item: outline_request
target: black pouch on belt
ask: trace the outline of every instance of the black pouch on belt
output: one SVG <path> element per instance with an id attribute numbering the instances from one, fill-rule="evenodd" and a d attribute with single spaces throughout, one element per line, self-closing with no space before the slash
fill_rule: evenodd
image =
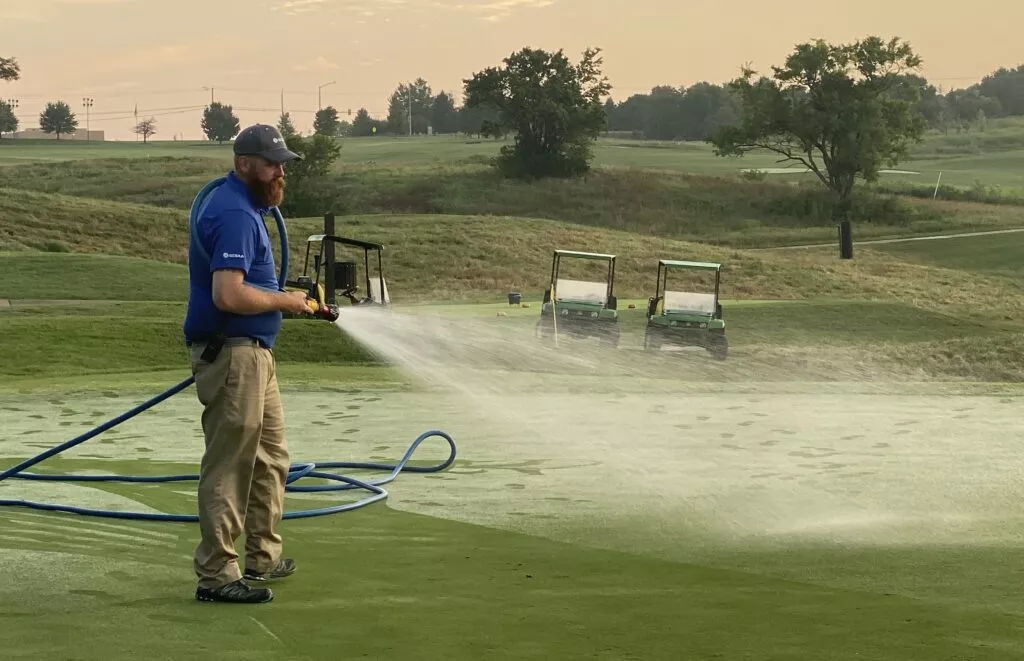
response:
<path id="1" fill-rule="evenodd" d="M 226 340 L 225 336 L 218 334 L 208 342 L 206 347 L 201 355 L 201 359 L 208 363 L 213 363 L 216 359 L 224 345 Z"/>

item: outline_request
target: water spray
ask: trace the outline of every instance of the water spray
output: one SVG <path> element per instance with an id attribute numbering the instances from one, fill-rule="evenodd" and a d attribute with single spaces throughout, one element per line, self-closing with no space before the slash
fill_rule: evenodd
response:
<path id="1" fill-rule="evenodd" d="M 373 494 L 355 502 L 319 508 L 283 513 L 283 519 L 305 518 L 355 510 L 386 499 L 389 494 L 382 486 L 396 479 L 401 472 L 430 473 L 443 471 L 455 462 L 456 450 L 454 440 L 447 432 L 434 429 L 419 434 L 396 464 L 330 461 L 295 464 L 290 467 L 285 487 L 285 492 L 313 492 L 363 489 Z M 195 376 L 190 376 L 176 385 L 89 431 L 0 472 L 0 483 L 9 479 L 62 482 L 84 482 L 163 483 L 199 480 L 199 474 L 159 476 L 39 474 L 24 472 L 29 468 L 89 440 L 174 396 L 195 383 Z M 338 243 L 360 247 L 366 251 L 366 262 L 369 267 L 369 251 L 376 250 L 379 257 L 382 245 L 334 236 L 330 231 L 310 237 L 307 243 L 307 268 L 310 246 L 317 241 L 322 245 L 315 279 L 305 275 L 294 281 L 287 280 L 289 255 L 286 225 L 280 210 L 275 206 L 271 212 L 275 219 L 281 242 L 281 263 L 278 281 L 282 292 L 288 286 L 301 288 L 307 292 L 308 316 L 336 323 L 340 316 L 340 308 L 329 300 L 319 280 L 320 265 L 333 266 L 333 246 Z M 19 507 L 105 518 L 179 522 L 198 522 L 198 515 L 151 513 L 96 509 L 15 499 L 0 499 L 0 507 Z M 449 456 L 441 463 L 431 466 L 408 466 L 408 461 L 422 442 L 433 437 L 441 437 L 449 445 Z M 371 281 L 367 268 L 367 297 L 355 299 L 356 287 L 347 279 L 344 294 L 356 305 L 387 305 L 389 301 L 382 271 L 375 282 Z M 190 209 L 190 241 L 196 241 L 196 224 L 212 192 L 227 180 L 225 176 L 210 182 L 198 193 Z M 365 481 L 323 470 L 341 468 L 391 471 L 387 477 L 373 481 Z M 351 263 L 337 264 L 341 268 L 334 272 L 328 267 L 327 289 L 331 290 L 338 273 L 345 273 Z M 295 483 L 303 478 L 318 478 L 330 483 L 300 487 Z M 328 230 L 333 229 L 333 215 L 324 220 Z M 328 260 L 322 259 L 327 249 Z"/>

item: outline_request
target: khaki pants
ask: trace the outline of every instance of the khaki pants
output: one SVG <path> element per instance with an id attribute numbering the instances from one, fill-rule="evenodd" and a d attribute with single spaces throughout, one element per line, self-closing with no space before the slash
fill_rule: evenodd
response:
<path id="1" fill-rule="evenodd" d="M 245 532 L 245 569 L 268 571 L 281 557 L 282 539 L 275 530 L 283 515 L 284 486 L 289 467 L 289 457 L 284 434 L 284 418 L 272 352 L 254 343 L 240 345 L 224 345 L 213 364 L 199 358 L 206 345 L 192 346 L 191 359 L 198 399 L 203 406 L 202 421 L 206 448 L 201 462 L 198 492 L 198 508 L 201 539 L 194 556 L 194 569 L 201 587 L 215 588 L 242 578 L 234 542 Z"/>

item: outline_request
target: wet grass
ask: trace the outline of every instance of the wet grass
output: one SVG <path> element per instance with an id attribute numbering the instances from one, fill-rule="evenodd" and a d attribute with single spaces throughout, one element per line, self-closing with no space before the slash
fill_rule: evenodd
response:
<path id="1" fill-rule="evenodd" d="M 992 610 L 818 585 L 592 549 L 437 518 L 400 513 L 379 505 L 335 517 L 287 522 L 282 528 L 289 554 L 298 558 L 300 572 L 286 581 L 274 583 L 275 602 L 257 608 L 200 604 L 191 600 L 192 581 L 189 557 L 198 535 L 190 524 L 103 523 L 67 516 L 3 512 L 5 573 L 17 566 L 17 578 L 4 582 L 0 645 L 27 660 L 72 655 L 81 661 L 131 658 L 190 659 L 207 652 L 225 659 L 333 659 L 342 648 L 346 657 L 444 659 L 592 658 L 597 659 L 760 658 L 905 659 L 909 657 L 995 659 L 1021 649 L 1016 616 Z M 167 489 L 117 489 L 166 511 L 189 511 L 186 498 L 167 496 Z M 106 462 L 102 470 L 135 469 Z"/>

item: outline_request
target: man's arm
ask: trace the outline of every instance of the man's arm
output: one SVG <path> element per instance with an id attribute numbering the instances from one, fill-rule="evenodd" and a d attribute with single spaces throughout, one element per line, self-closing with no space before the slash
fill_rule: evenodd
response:
<path id="1" fill-rule="evenodd" d="M 223 311 L 244 315 L 250 315 L 273 311 L 290 312 L 297 306 L 288 300 L 296 297 L 282 292 L 271 292 L 248 285 L 244 281 L 244 271 L 229 269 L 218 269 L 213 273 L 212 293 L 214 304 Z"/>
<path id="2" fill-rule="evenodd" d="M 210 237 L 212 245 L 210 268 L 212 272 L 212 296 L 214 304 L 221 310 L 242 315 L 250 315 L 276 311 L 299 314 L 310 312 L 303 292 L 277 292 L 255 287 L 244 282 L 244 278 L 251 266 L 258 249 L 257 226 L 251 217 L 239 210 L 232 210 L 219 215 L 213 224 Z"/>

